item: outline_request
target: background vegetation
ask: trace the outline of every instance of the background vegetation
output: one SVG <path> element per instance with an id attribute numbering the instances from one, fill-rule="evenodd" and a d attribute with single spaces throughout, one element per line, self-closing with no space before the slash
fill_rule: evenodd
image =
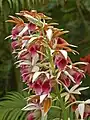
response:
<path id="1" fill-rule="evenodd" d="M 7 93 L 5 92 L 12 91 L 19 91 L 19 93 L 22 89 L 23 85 L 21 82 L 21 78 L 19 72 L 20 71 L 16 69 L 14 64 L 14 60 L 11 52 L 11 48 L 10 44 L 11 40 L 5 40 L 5 37 L 9 35 L 12 25 L 8 23 L 5 22 L 8 18 L 9 15 L 15 15 L 15 13 L 20 11 L 21 10 L 28 10 L 35 9 L 41 12 L 43 12 L 47 15 L 52 17 L 54 21 L 59 23 L 59 28 L 64 28 L 65 30 L 69 30 L 70 32 L 69 34 L 64 36 L 65 40 L 66 38 L 68 42 L 73 44 L 78 45 L 78 49 L 76 49 L 80 52 L 80 56 L 79 54 L 78 57 L 71 55 L 72 59 L 74 59 L 74 61 L 77 61 L 82 57 L 88 54 L 90 54 L 90 0 L 0 0 L 0 95 L 1 97 Z M 87 77 L 84 81 L 84 85 L 86 85 L 90 86 L 90 78 L 88 75 Z M 89 89 L 87 94 L 85 91 L 84 95 L 89 98 L 90 94 L 90 90 Z"/>

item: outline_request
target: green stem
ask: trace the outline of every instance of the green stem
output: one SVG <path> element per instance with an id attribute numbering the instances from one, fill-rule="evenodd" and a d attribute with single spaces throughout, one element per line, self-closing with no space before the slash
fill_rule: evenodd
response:
<path id="1" fill-rule="evenodd" d="M 51 67 L 52 71 L 53 76 L 55 73 L 54 65 L 53 58 L 51 55 L 50 62 Z"/>
<path id="2" fill-rule="evenodd" d="M 42 26 L 42 31 L 43 37 L 46 39 L 44 41 L 47 47 L 48 54 L 49 58 L 49 61 L 51 66 L 52 74 L 54 75 L 55 74 L 55 70 L 54 66 L 53 57 L 51 54 L 50 49 L 48 43 L 48 41 L 44 32 L 43 28 Z"/>
<path id="3" fill-rule="evenodd" d="M 62 116 L 61 116 L 63 120 L 68 120 L 68 109 L 65 109 L 65 103 L 62 97 L 61 97 L 58 85 L 57 83 L 56 90 L 56 91 L 59 101 L 62 112 Z M 61 118 L 60 117 L 60 119 L 61 119 Z"/>

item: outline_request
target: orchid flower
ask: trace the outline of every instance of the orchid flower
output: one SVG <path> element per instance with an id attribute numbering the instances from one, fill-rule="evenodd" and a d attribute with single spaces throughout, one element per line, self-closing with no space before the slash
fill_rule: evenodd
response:
<path id="1" fill-rule="evenodd" d="M 87 114 L 89 113 L 85 113 L 85 111 L 87 108 L 86 107 L 88 106 L 85 106 L 90 104 L 90 99 L 89 99 L 85 101 L 83 101 L 79 104 L 77 109 L 76 110 L 76 115 L 78 119 L 79 115 L 81 116 L 81 120 L 84 120 L 84 113 Z"/>
<path id="2" fill-rule="evenodd" d="M 75 85 L 70 89 L 64 84 L 63 84 L 65 88 L 65 89 L 67 92 L 62 93 L 63 98 L 65 95 L 65 101 L 67 101 L 70 97 L 72 95 L 80 95 L 82 90 L 85 90 L 89 88 L 90 87 L 82 87 L 78 88 L 81 84 L 83 82 L 79 82 L 81 83 Z"/>
<path id="3" fill-rule="evenodd" d="M 34 116 L 33 113 L 30 113 L 28 116 L 28 120 L 34 120 Z"/>
<path id="4" fill-rule="evenodd" d="M 45 118 L 45 116 L 48 112 L 52 105 L 52 101 L 54 102 L 52 93 L 56 94 L 55 95 L 59 100 L 60 105 L 61 109 L 61 114 L 62 114 L 60 119 L 67 120 L 70 116 L 66 116 L 66 108 L 67 108 L 75 103 L 81 103 L 75 108 L 77 115 L 76 113 L 77 117 L 80 114 L 82 120 L 84 119 L 84 116 L 88 116 L 89 115 L 89 111 L 87 107 L 90 102 L 90 100 L 82 101 L 77 101 L 75 96 L 77 95 L 81 95 L 81 91 L 84 90 L 88 89 L 88 87 L 78 87 L 82 84 L 82 79 L 85 75 L 84 76 L 84 71 L 80 69 L 78 65 L 85 65 L 89 66 L 89 64 L 85 63 L 84 60 L 80 60 L 84 62 L 78 62 L 74 63 L 73 63 L 69 56 L 68 52 L 71 52 L 75 54 L 79 53 L 71 48 L 72 47 L 77 47 L 77 46 L 69 44 L 65 39 L 63 39 L 61 35 L 62 35 L 69 32 L 62 29 L 55 28 L 53 23 L 47 23 L 46 20 L 51 19 L 51 18 L 47 16 L 42 13 L 38 13 L 35 9 L 30 11 L 20 11 L 20 13 L 15 13 L 20 17 L 9 16 L 13 19 L 7 21 L 15 24 L 16 25 L 12 28 L 11 35 L 7 38 L 11 37 L 12 41 L 11 45 L 13 53 L 18 61 L 14 63 L 20 68 L 21 75 L 23 80 L 23 82 L 25 82 L 28 87 L 29 91 L 32 91 L 32 95 L 29 96 L 27 100 L 27 105 L 21 110 L 30 111 L 30 113 L 27 118 L 29 120 L 33 120 L 38 118 L 39 115 L 39 120 L 41 117 Z M 85 66 L 85 71 L 89 72 L 89 68 Z M 21 18 L 25 18 L 26 22 Z M 85 62 L 90 62 L 89 59 Z M 37 110 L 39 114 L 37 115 Z"/>
<path id="5" fill-rule="evenodd" d="M 65 68 L 68 63 L 67 52 L 64 50 L 60 50 L 60 53 L 55 56 L 55 63 L 58 68 L 60 71 L 65 69 Z"/>

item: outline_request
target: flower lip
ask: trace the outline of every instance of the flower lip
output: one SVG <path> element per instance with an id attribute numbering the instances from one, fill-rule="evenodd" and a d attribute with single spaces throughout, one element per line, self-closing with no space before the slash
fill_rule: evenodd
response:
<path id="1" fill-rule="evenodd" d="M 28 114 L 27 120 L 34 120 L 34 115 L 35 114 L 32 113 Z"/>
<path id="2" fill-rule="evenodd" d="M 33 83 L 33 89 L 37 95 L 48 94 L 49 94 L 50 90 L 51 92 L 51 87 L 50 80 L 47 80 L 43 82 L 43 81 L 39 79 Z"/>
<path id="3" fill-rule="evenodd" d="M 29 47 L 28 46 L 28 51 L 32 56 L 36 54 L 38 49 L 38 46 L 37 45 L 33 45 Z"/>
<path id="4" fill-rule="evenodd" d="M 73 77 L 75 82 L 77 83 L 75 84 L 79 84 L 81 81 L 81 80 L 84 76 L 84 74 L 80 71 L 78 70 L 74 67 L 70 68 L 67 68 L 68 73 Z"/>
<path id="5" fill-rule="evenodd" d="M 36 27 L 36 25 L 32 23 L 29 23 L 28 25 L 28 29 L 31 31 L 35 31 Z"/>
<path id="6" fill-rule="evenodd" d="M 56 40 L 57 40 L 57 44 L 64 44 L 68 45 L 68 44 L 63 38 L 59 37 L 57 37 Z"/>
<path id="7" fill-rule="evenodd" d="M 12 49 L 16 49 L 19 45 L 18 41 L 13 41 L 11 44 Z"/>
<path id="8" fill-rule="evenodd" d="M 16 26 L 12 29 L 11 34 L 12 32 L 12 39 L 16 39 L 18 35 L 21 31 L 25 25 L 25 24 L 20 26 Z"/>
<path id="9" fill-rule="evenodd" d="M 55 63 L 59 70 L 64 70 L 68 62 L 68 60 L 64 58 L 65 57 L 61 54 L 60 54 L 56 56 L 55 57 Z"/>
<path id="10" fill-rule="evenodd" d="M 73 76 L 75 80 L 76 84 L 80 83 L 80 82 L 83 77 L 83 75 L 79 72 L 77 72 L 73 74 Z"/>

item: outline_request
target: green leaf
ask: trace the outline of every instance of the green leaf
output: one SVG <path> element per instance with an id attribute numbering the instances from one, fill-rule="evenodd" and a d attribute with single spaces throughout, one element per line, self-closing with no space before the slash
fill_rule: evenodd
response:
<path id="1" fill-rule="evenodd" d="M 51 108 L 48 113 L 48 119 L 46 120 L 53 120 L 57 118 L 61 119 L 60 118 L 61 116 L 61 111 L 59 109 L 53 108 L 51 106 Z M 58 114 L 57 115 L 57 113 L 58 113 Z"/>
<path id="2" fill-rule="evenodd" d="M 26 102 L 23 95 L 17 92 L 10 92 L 2 98 L 0 100 L 0 120 L 20 120 L 18 119 L 23 120 L 24 120 L 26 116 L 27 112 L 25 112 L 21 110 L 26 104 Z"/>
<path id="3" fill-rule="evenodd" d="M 26 0 L 20 0 L 20 1 L 22 8 L 23 10 L 24 8 L 24 1 Z"/>

